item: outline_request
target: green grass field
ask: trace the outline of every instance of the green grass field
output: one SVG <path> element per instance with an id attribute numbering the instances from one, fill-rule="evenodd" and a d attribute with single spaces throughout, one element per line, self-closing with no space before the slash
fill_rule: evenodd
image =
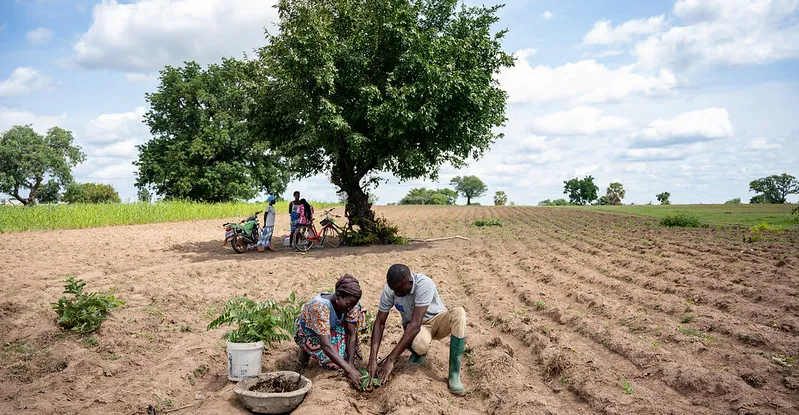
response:
<path id="1" fill-rule="evenodd" d="M 708 205 L 703 204 L 699 205 L 659 205 L 605 206 L 569 207 L 568 208 L 580 208 L 599 211 L 626 213 L 660 218 L 679 213 L 694 215 L 703 223 L 712 224 L 739 224 L 749 226 L 764 223 L 789 227 L 799 227 L 799 215 L 792 215 L 792 210 L 798 206 L 794 204 L 785 204 L 781 205 L 773 204 L 728 204 Z"/>
<path id="2" fill-rule="evenodd" d="M 206 219 L 219 219 L 240 220 L 257 211 L 263 211 L 266 205 L 262 203 L 221 203 L 215 204 L 173 201 L 175 202 L 100 204 L 80 204 L 38 205 L 30 207 L 12 206 L 0 206 L 0 232 L 13 232 L 35 230 L 73 229 L 119 225 L 126 225 Z M 321 210 L 338 204 L 318 202 L 311 202 L 319 216 Z M 279 202 L 274 205 L 278 213 L 287 213 L 288 202 Z M 336 212 L 343 215 L 343 206 Z"/>

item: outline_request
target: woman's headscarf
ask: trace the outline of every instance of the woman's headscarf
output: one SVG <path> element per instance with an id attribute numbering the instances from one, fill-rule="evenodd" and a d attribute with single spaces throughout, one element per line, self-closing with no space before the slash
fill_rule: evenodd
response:
<path id="1" fill-rule="evenodd" d="M 337 294 L 342 295 L 350 296 L 359 299 L 361 298 L 362 292 L 358 280 L 353 276 L 349 274 L 344 274 L 338 281 L 335 286 L 335 290 Z"/>

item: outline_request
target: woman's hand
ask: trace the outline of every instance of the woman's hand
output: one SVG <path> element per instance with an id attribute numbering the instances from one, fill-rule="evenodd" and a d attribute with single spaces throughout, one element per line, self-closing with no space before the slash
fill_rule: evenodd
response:
<path id="1" fill-rule="evenodd" d="M 347 375 L 352 382 L 360 389 L 361 379 L 361 375 L 359 371 L 352 365 L 348 365 L 345 369 Z"/>

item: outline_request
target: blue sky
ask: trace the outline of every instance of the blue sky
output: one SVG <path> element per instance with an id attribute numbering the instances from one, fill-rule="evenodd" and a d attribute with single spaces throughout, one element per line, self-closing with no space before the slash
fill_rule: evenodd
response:
<path id="1" fill-rule="evenodd" d="M 785 173 L 799 176 L 799 42 L 799 0 L 550 1 L 538 0 L 507 0 L 497 27 L 510 30 L 503 46 L 518 58 L 516 66 L 496 76 L 509 94 L 505 138 L 495 143 L 487 154 L 464 169 L 442 168 L 439 182 L 390 180 L 375 190 L 380 203 L 397 202 L 412 186 L 444 187 L 454 175 L 478 175 L 488 184 L 489 194 L 477 201 L 490 204 L 494 192 L 503 189 L 516 204 L 535 204 L 541 200 L 562 197 L 563 180 L 591 173 L 602 190 L 612 181 L 620 181 L 628 192 L 624 202 L 647 203 L 662 191 L 670 191 L 673 203 L 720 203 L 735 197 L 749 199 L 748 182 L 767 175 Z M 192 59 L 204 64 L 218 61 L 223 56 L 239 56 L 263 44 L 263 29 L 275 21 L 274 0 L 0 0 L 0 133 L 17 124 L 31 124 L 41 133 L 55 124 L 71 130 L 89 157 L 75 171 L 77 180 L 114 184 L 123 199 L 135 199 L 134 176 L 135 145 L 148 141 L 149 132 L 140 119 L 148 107 L 143 95 L 156 89 L 158 69 Z M 335 200 L 335 190 L 323 176 L 292 183 L 286 195 L 296 188 L 312 199 Z"/>

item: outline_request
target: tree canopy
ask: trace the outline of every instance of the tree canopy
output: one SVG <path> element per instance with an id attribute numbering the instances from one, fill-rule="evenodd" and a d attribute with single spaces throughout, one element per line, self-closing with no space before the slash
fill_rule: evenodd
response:
<path id="1" fill-rule="evenodd" d="M 471 199 L 483 196 L 488 190 L 487 186 L 476 176 L 457 176 L 450 180 L 450 184 L 454 186 L 457 192 L 467 199 L 467 205 L 471 205 Z"/>
<path id="2" fill-rule="evenodd" d="M 750 203 L 768 203 L 781 204 L 786 203 L 787 195 L 799 193 L 799 183 L 794 176 L 784 173 L 780 175 L 773 175 L 750 182 L 750 191 L 759 193 L 750 200 Z"/>
<path id="3" fill-rule="evenodd" d="M 256 107 L 252 114 L 258 137 L 268 142 L 268 147 L 294 157 L 290 167 L 295 177 L 302 178 L 321 173 L 328 175 L 332 184 L 347 193 L 351 220 L 370 222 L 374 217 L 364 190 L 379 183 L 379 173 L 388 173 L 402 180 L 417 178 L 436 178 L 443 162 L 462 168 L 469 158 L 479 158 L 498 137 L 493 128 L 504 124 L 507 94 L 501 89 L 495 76 L 501 68 L 511 66 L 514 58 L 502 50 L 500 41 L 506 32 L 492 32 L 499 7 L 458 7 L 458 0 L 378 0 L 366 2 L 359 0 L 279 0 L 278 7 L 280 20 L 278 32 L 267 35 L 267 44 L 258 54 L 258 80 L 254 94 Z"/>
<path id="4" fill-rule="evenodd" d="M 79 146 L 73 144 L 73 136 L 70 131 L 57 127 L 50 128 L 44 136 L 37 133 L 30 125 L 25 126 L 15 126 L 4 133 L 0 139 L 0 192 L 10 195 L 25 205 L 36 204 L 45 179 L 49 177 L 57 180 L 60 185 L 65 185 L 72 180 L 72 168 L 85 160 L 85 155 Z M 23 197 L 20 193 L 24 189 L 29 189 L 28 197 Z"/>
<path id="5" fill-rule="evenodd" d="M 253 81 L 253 63 L 227 59 L 220 64 L 211 64 L 204 70 L 196 62 L 189 62 L 181 67 L 167 67 L 160 72 L 160 83 L 157 92 L 145 95 L 150 107 L 144 119 L 154 137 L 139 147 L 139 159 L 134 163 L 138 168 L 136 186 L 140 188 L 152 188 L 155 194 L 171 199 L 187 199 L 200 201 L 217 202 L 252 198 L 262 191 L 279 194 L 285 190 L 289 175 L 286 158 L 278 156 L 261 141 L 253 138 L 248 125 L 248 116 L 254 100 L 247 91 Z"/>
<path id="6" fill-rule="evenodd" d="M 613 205 L 622 205 L 622 200 L 625 196 L 625 191 L 622 184 L 618 182 L 610 183 L 610 184 L 606 191 L 606 195 L 608 204 Z"/>
<path id="7" fill-rule="evenodd" d="M 590 203 L 598 198 L 598 187 L 594 182 L 594 178 L 589 175 L 581 179 L 576 178 L 576 177 L 564 182 L 564 189 L 563 193 L 568 195 L 571 204 L 580 205 L 584 205 Z"/>
<path id="8" fill-rule="evenodd" d="M 669 205 L 670 203 L 670 193 L 668 192 L 663 192 L 656 195 L 657 200 L 662 204 L 660 205 Z"/>
<path id="9" fill-rule="evenodd" d="M 67 203 L 120 203 L 120 198 L 113 186 L 108 184 L 88 183 L 77 183 L 73 182 L 68 185 L 61 200 Z"/>
<path id="10" fill-rule="evenodd" d="M 404 205 L 453 205 L 457 199 L 457 192 L 448 188 L 437 189 L 415 188 L 410 190 L 408 194 L 400 200 L 399 204 Z"/>
<path id="11" fill-rule="evenodd" d="M 507 194 L 503 191 L 496 191 L 494 197 L 494 205 L 497 206 L 504 206 L 507 202 Z"/>

